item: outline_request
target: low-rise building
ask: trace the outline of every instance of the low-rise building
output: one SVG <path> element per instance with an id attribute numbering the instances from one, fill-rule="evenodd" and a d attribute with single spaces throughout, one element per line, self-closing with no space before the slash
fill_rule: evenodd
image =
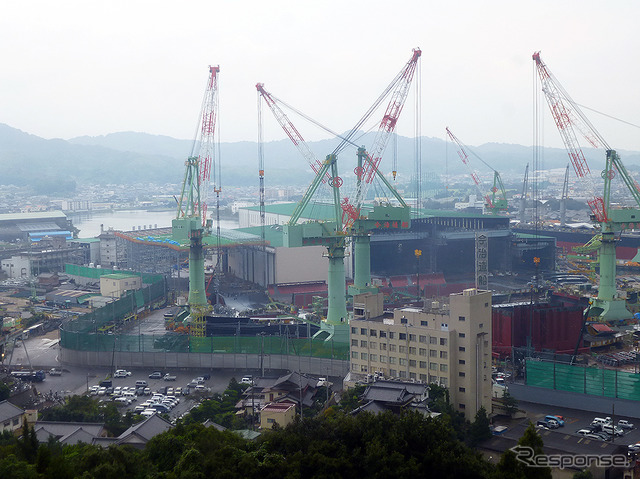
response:
<path id="1" fill-rule="evenodd" d="M 103 296 L 119 298 L 127 291 L 140 289 L 142 286 L 142 279 L 138 276 L 122 273 L 115 273 L 111 274 L 103 275 L 100 278 L 100 294 Z"/>
<path id="2" fill-rule="evenodd" d="M 434 383 L 448 388 L 452 405 L 471 421 L 481 406 L 491 412 L 491 292 L 474 289 L 468 289 L 442 300 L 429 302 L 422 308 L 403 308 L 395 310 L 392 314 L 385 314 L 370 318 L 355 319 L 350 322 L 351 374 L 366 379 L 372 377 L 395 378 L 406 381 L 418 381 L 430 384 Z"/>
<path id="3" fill-rule="evenodd" d="M 260 411 L 260 428 L 264 429 L 271 428 L 276 424 L 280 427 L 285 427 L 294 421 L 296 414 L 296 404 L 289 401 L 285 401 L 281 402 L 276 402 L 265 405 Z"/>
<path id="4" fill-rule="evenodd" d="M 0 402 L 0 432 L 8 431 L 9 432 L 13 432 L 22 428 L 25 414 L 24 410 L 6 400 Z"/>

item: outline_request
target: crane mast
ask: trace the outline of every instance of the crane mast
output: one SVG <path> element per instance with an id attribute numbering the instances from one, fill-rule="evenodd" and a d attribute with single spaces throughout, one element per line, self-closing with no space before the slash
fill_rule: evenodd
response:
<path id="1" fill-rule="evenodd" d="M 627 309 L 625 300 L 618 297 L 616 286 L 616 234 L 620 234 L 625 229 L 637 225 L 640 220 L 640 192 L 637 184 L 623 165 L 617 152 L 610 147 L 551 73 L 540 57 L 540 52 L 536 52 L 532 55 L 545 98 L 564 143 L 578 180 L 586 180 L 594 193 L 588 203 L 592 212 L 592 220 L 600 225 L 601 233 L 601 243 L 598 250 L 600 273 L 598 295 L 592 302 L 589 312 L 590 318 L 613 323 L 626 320 L 633 316 Z M 600 175 L 604 182 L 603 194 L 596 193 L 593 177 L 578 141 L 576 131 L 577 129 L 590 145 L 596 148 L 602 145 L 606 150 L 605 166 Z M 611 208 L 611 182 L 618 174 L 636 202 L 636 208 Z"/>
<path id="2" fill-rule="evenodd" d="M 526 197 L 528 188 L 528 181 L 529 163 L 527 163 L 523 179 L 523 183 L 522 194 L 521 193 L 519 212 L 520 222 L 524 224 L 525 222 L 526 201 Z"/>
<path id="3" fill-rule="evenodd" d="M 560 202 L 560 222 L 561 226 L 566 226 L 566 203 L 567 203 L 569 187 L 568 188 L 569 174 L 570 164 L 567 164 L 564 177 L 562 194 Z"/>
<path id="4" fill-rule="evenodd" d="M 207 218 L 207 196 L 212 170 L 214 174 L 214 190 L 218 196 L 220 192 L 220 167 L 215 154 L 215 138 L 218 113 L 218 80 L 219 66 L 209 66 L 209 73 L 195 135 L 190 154 L 185 164 L 185 173 L 176 216 L 172 221 L 172 238 L 182 244 L 189 242 L 189 288 L 188 305 L 190 313 L 189 326 L 189 334 L 193 337 L 204 337 L 206 333 L 206 314 L 210 308 L 207 300 L 204 273 L 204 259 L 203 238 L 211 233 L 212 221 Z"/>

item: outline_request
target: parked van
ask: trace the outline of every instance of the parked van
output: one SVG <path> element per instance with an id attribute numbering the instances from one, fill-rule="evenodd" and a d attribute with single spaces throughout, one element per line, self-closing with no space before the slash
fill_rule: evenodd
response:
<path id="1" fill-rule="evenodd" d="M 147 381 L 143 380 L 137 380 L 135 384 L 135 387 L 147 387 L 148 385 Z"/>
<path id="2" fill-rule="evenodd" d="M 594 425 L 600 425 L 602 426 L 611 424 L 611 419 L 610 417 L 604 418 L 595 417 L 591 424 Z"/>

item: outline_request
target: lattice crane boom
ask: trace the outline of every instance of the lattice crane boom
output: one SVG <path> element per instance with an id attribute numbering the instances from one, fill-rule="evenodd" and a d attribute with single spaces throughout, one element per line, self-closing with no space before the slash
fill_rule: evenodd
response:
<path id="1" fill-rule="evenodd" d="M 379 126 L 372 146 L 366 156 L 363 166 L 357 168 L 355 172 L 358 178 L 355 193 L 350 201 L 346 198 L 342 200 L 343 208 L 346 214 L 345 229 L 350 228 L 359 217 L 362 204 L 365 200 L 369 186 L 378 172 L 379 165 L 390 138 L 393 133 L 409 92 L 416 69 L 418 60 L 421 56 L 421 50 L 417 48 L 413 50 L 411 58 L 387 89 L 392 91 L 391 97 Z M 362 124 L 368 115 L 372 114 L 374 110 L 370 110 L 358 124 Z"/>
<path id="2" fill-rule="evenodd" d="M 264 89 L 264 83 L 257 83 L 256 88 L 259 94 L 271 110 L 274 116 L 294 145 L 308 162 L 316 175 L 322 168 L 322 162 L 316 158 L 315 154 L 310 149 L 308 145 L 300 133 L 283 110 L 278 106 L 278 100 L 270 93 Z M 327 174 L 325 180 L 329 180 L 331 177 Z"/>
<path id="3" fill-rule="evenodd" d="M 577 105 L 554 77 L 540 57 L 540 52 L 535 52 L 532 57 L 535 63 L 544 95 L 564 144 L 577 177 L 589 183 L 593 196 L 587 201 L 597 221 L 602 223 L 608 221 L 607 210 L 603 196 L 596 193 L 595 183 L 588 164 L 578 141 L 576 130 L 578 130 L 582 135 L 593 147 L 597 148 L 599 144 L 606 145 L 604 141 L 582 113 Z"/>

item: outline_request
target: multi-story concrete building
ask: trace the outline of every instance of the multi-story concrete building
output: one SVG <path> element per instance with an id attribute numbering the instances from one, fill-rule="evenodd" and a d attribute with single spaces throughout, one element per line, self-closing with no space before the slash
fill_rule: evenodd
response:
<path id="1" fill-rule="evenodd" d="M 369 375 L 439 384 L 448 388 L 451 404 L 471 421 L 481 406 L 491 413 L 491 292 L 468 288 L 461 293 L 449 295 L 448 300 L 430 302 L 423 308 L 400 308 L 392 313 L 369 318 L 355 319 L 350 322 L 351 362 L 351 373 L 355 375 Z"/>

